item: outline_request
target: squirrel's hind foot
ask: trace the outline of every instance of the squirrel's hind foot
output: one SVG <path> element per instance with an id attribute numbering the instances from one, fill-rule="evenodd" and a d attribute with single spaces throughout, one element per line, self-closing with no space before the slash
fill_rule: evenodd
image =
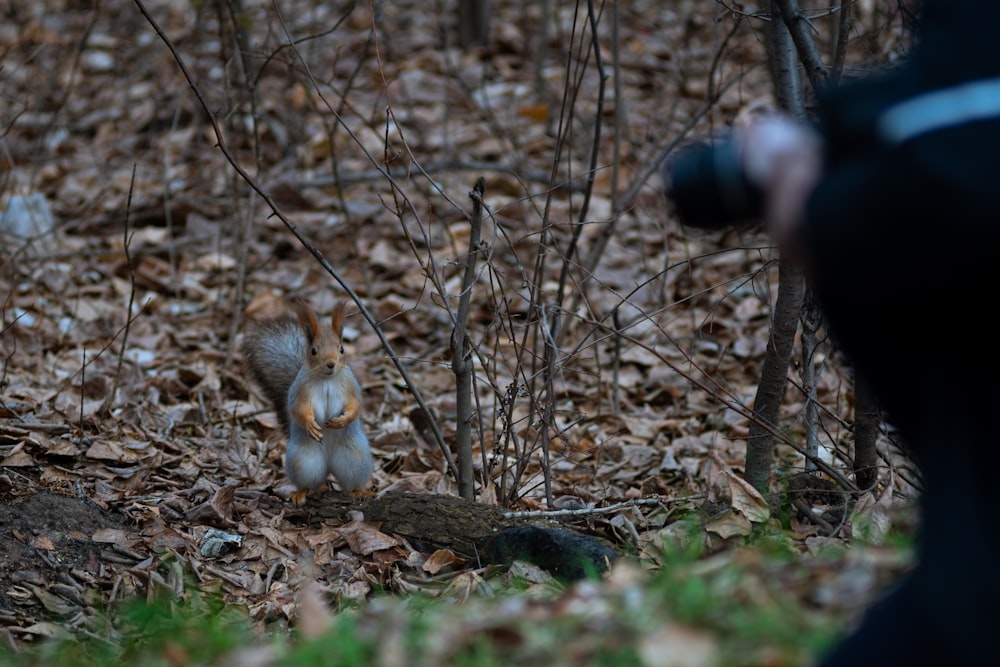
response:
<path id="1" fill-rule="evenodd" d="M 290 499 L 293 504 L 297 506 L 301 506 L 305 504 L 308 492 L 308 490 L 296 490 L 290 494 Z"/>

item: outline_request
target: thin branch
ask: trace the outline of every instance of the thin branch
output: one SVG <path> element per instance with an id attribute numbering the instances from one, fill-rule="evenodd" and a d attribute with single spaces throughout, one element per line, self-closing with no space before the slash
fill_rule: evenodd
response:
<path id="1" fill-rule="evenodd" d="M 136 285 L 135 269 L 130 252 L 132 233 L 130 222 L 131 207 L 133 198 L 136 170 L 136 164 L 133 165 L 126 203 L 125 220 L 125 227 L 123 235 L 123 245 L 129 277 L 129 294 L 126 323 L 122 335 L 122 341 L 118 356 L 117 367 L 112 386 L 104 401 L 103 411 L 109 412 L 114 401 L 120 384 L 124 358 L 127 348 L 130 329 L 132 311 L 135 303 Z"/>
<path id="2" fill-rule="evenodd" d="M 830 76 L 820 54 L 815 41 L 810 31 L 811 24 L 800 8 L 796 0 L 774 0 L 774 4 L 779 7 L 782 17 L 790 32 L 792 39 L 813 89 L 817 91 L 824 89 L 830 83 Z"/>
<path id="3" fill-rule="evenodd" d="M 470 501 L 474 500 L 474 486 L 471 438 L 473 376 L 473 366 L 471 360 L 471 346 L 467 330 L 467 326 L 472 294 L 476 276 L 476 267 L 480 246 L 485 180 L 480 176 L 470 194 L 474 206 L 469 220 L 470 226 L 469 248 L 464 262 L 465 266 L 455 325 L 451 336 L 452 370 L 456 379 L 456 447 L 458 459 L 458 476 L 459 496 Z"/>
<path id="4" fill-rule="evenodd" d="M 656 497 L 648 498 L 639 498 L 626 501 L 607 506 L 590 508 L 557 510 L 512 511 L 503 513 L 503 518 L 507 519 L 524 518 L 583 517 L 614 513 L 634 507 L 651 506 L 661 506 L 692 501 L 705 500 L 705 495 L 693 495 L 688 496 L 669 498 Z"/>
<path id="5" fill-rule="evenodd" d="M 491 161 L 481 161 L 456 158 L 447 158 L 420 165 L 420 172 L 427 177 L 433 173 L 449 171 L 475 171 L 510 174 L 522 180 L 549 184 L 552 180 L 551 174 L 535 169 Z M 294 182 L 297 187 L 313 187 L 320 188 L 385 179 L 385 171 L 381 170 L 374 171 L 362 171 L 298 180 Z M 549 189 L 555 191 L 584 192 L 587 184 L 578 182 L 583 176 L 552 184 Z M 413 172 L 413 166 L 391 168 L 387 171 L 393 178 L 406 178 Z M 538 197 L 539 193 L 527 194 L 528 198 Z"/>
<path id="6" fill-rule="evenodd" d="M 598 97 L 587 182 L 578 218 L 578 223 L 573 229 L 568 247 L 563 255 L 555 303 L 541 310 L 543 320 L 547 309 L 550 314 L 544 344 L 543 368 L 545 380 L 545 400 L 541 430 L 541 446 L 547 503 L 552 503 L 551 474 L 549 459 L 549 429 L 555 422 L 555 397 L 554 380 L 560 369 L 559 347 L 562 325 L 562 311 L 571 269 L 574 265 L 580 237 L 584 228 L 597 171 L 606 85 L 608 75 L 604 68 L 600 50 L 600 43 L 597 31 L 597 19 L 593 0 L 588 0 L 588 17 L 592 49 L 599 78 Z"/>
<path id="7" fill-rule="evenodd" d="M 840 80 L 846 59 L 847 47 L 850 36 L 850 30 L 852 19 L 852 12 L 853 0 L 842 0 L 839 9 L 840 13 L 837 36 L 832 61 L 830 79 L 832 83 L 836 84 Z"/>

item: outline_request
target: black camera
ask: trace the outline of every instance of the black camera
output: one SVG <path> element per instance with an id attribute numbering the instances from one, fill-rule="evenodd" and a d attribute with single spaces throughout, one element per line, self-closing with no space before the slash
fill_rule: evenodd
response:
<path id="1" fill-rule="evenodd" d="M 663 162 L 662 171 L 666 195 L 682 224 L 699 229 L 714 230 L 725 229 L 757 221 L 762 217 L 764 197 L 761 189 L 748 180 L 742 166 L 739 142 L 729 138 L 718 141 L 693 143 L 679 149 L 673 157 Z"/>

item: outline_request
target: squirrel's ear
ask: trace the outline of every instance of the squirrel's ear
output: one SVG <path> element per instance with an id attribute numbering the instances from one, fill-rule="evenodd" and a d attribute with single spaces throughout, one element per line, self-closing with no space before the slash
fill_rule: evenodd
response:
<path id="1" fill-rule="evenodd" d="M 314 313 L 305 301 L 301 299 L 296 299 L 293 304 L 299 320 L 310 342 L 314 340 L 319 332 L 319 323 Z"/>
<path id="2" fill-rule="evenodd" d="M 347 301 L 343 300 L 338 300 L 334 306 L 331 319 L 331 325 L 333 333 L 339 338 L 342 337 L 343 326 L 346 315 Z"/>

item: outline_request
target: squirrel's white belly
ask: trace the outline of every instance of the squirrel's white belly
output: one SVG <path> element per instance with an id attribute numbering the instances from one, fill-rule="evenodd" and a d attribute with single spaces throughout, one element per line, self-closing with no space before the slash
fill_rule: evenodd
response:
<path id="1" fill-rule="evenodd" d="M 331 419 L 339 416 L 343 413 L 345 406 L 344 393 L 338 382 L 331 380 L 318 384 L 313 390 L 312 401 L 316 422 L 322 425 Z"/>

